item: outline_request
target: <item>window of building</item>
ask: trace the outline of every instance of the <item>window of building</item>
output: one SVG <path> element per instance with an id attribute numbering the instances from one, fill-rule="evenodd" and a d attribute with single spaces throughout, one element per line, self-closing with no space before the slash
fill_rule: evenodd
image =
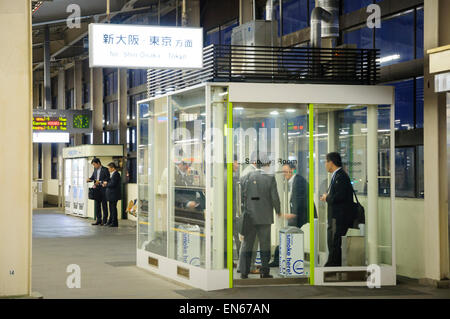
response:
<path id="1" fill-rule="evenodd" d="M 405 130 L 423 128 L 424 90 L 424 80 L 422 76 L 417 78 L 409 79 L 387 84 L 395 87 L 395 130 Z"/>
<path id="2" fill-rule="evenodd" d="M 424 11 L 423 7 L 416 9 L 416 58 L 419 59 L 424 57 Z"/>
<path id="3" fill-rule="evenodd" d="M 395 130 L 405 130 L 414 129 L 415 125 L 414 120 L 414 79 L 408 80 L 388 84 L 395 87 Z"/>
<path id="4" fill-rule="evenodd" d="M 289 0 L 283 2 L 283 35 L 289 34 L 297 31 L 301 29 L 309 27 L 309 19 L 308 0 Z"/>
<path id="5" fill-rule="evenodd" d="M 131 88 L 139 86 L 146 83 L 147 81 L 147 70 L 145 69 L 131 69 L 129 70 L 128 71 L 128 87 Z"/>
<path id="6" fill-rule="evenodd" d="M 104 124 L 107 125 L 114 125 L 118 124 L 118 116 L 119 118 L 118 109 L 118 104 L 117 100 L 112 102 L 106 103 L 104 105 Z"/>
<path id="7" fill-rule="evenodd" d="M 65 103 L 66 109 L 72 109 L 74 106 L 74 90 L 73 88 L 71 89 L 66 90 L 65 99 Z"/>
<path id="8" fill-rule="evenodd" d="M 415 87 L 415 103 L 416 101 L 415 107 L 416 111 L 415 112 L 415 128 L 423 128 L 424 114 L 424 78 L 422 77 L 417 77 L 415 81 L 416 86 Z"/>
<path id="9" fill-rule="evenodd" d="M 90 99 L 90 83 L 83 83 L 82 86 L 82 104 L 84 104 L 89 103 Z"/>
<path id="10" fill-rule="evenodd" d="M 238 22 L 234 20 L 232 21 L 227 23 L 216 27 L 208 31 L 207 31 L 205 39 L 205 46 L 212 45 L 210 44 L 223 45 L 231 45 L 231 38 L 233 27 L 234 29 L 237 25 L 238 27 Z"/>
<path id="11" fill-rule="evenodd" d="M 43 167 L 42 163 L 43 151 L 42 143 L 39 143 L 38 146 L 38 179 L 42 179 L 43 177 Z"/>
<path id="12" fill-rule="evenodd" d="M 136 149 L 137 143 L 137 135 L 136 126 L 132 126 L 134 127 L 128 127 L 127 130 L 127 153 L 136 152 L 137 148 Z"/>
<path id="13" fill-rule="evenodd" d="M 363 27 L 363 28 L 352 29 L 343 32 L 343 40 L 344 44 L 356 44 L 357 48 L 364 49 L 373 49 L 373 39 L 374 33 L 373 29 L 371 29 L 367 27 Z"/>
<path id="14" fill-rule="evenodd" d="M 129 183 L 137 183 L 137 159 L 135 158 L 128 158 L 127 161 L 128 182 Z"/>
<path id="15" fill-rule="evenodd" d="M 380 49 L 381 65 L 382 67 L 415 59 L 415 28 L 414 26 L 415 14 L 413 9 L 404 13 L 381 20 L 381 28 L 375 30 L 375 40 L 376 48 Z"/>
<path id="16" fill-rule="evenodd" d="M 118 76 L 117 71 L 115 71 L 105 75 L 104 80 L 104 96 L 109 96 L 114 94 L 117 93 L 118 83 Z"/>
<path id="17" fill-rule="evenodd" d="M 135 120 L 136 118 L 137 102 L 146 98 L 148 94 L 144 93 L 139 93 L 141 94 L 132 95 L 128 97 L 128 104 L 127 119 L 130 120 Z"/>
<path id="18" fill-rule="evenodd" d="M 54 143 L 52 143 L 51 146 L 51 179 L 58 179 L 58 144 Z"/>
<path id="19" fill-rule="evenodd" d="M 414 147 L 408 147 L 404 148 L 396 148 L 395 152 L 395 171 L 396 197 L 416 197 L 415 190 L 416 177 L 415 166 L 415 151 Z"/>
<path id="20" fill-rule="evenodd" d="M 103 144 L 118 144 L 119 142 L 119 131 L 117 130 L 111 130 L 107 131 L 104 131 L 103 134 Z"/>
<path id="21" fill-rule="evenodd" d="M 89 134 L 83 134 L 82 139 L 82 141 L 83 145 L 92 144 L 92 133 L 87 133 Z"/>
<path id="22" fill-rule="evenodd" d="M 343 3 L 343 10 L 344 14 L 350 13 L 366 7 L 373 3 L 373 0 L 357 0 L 359 1 L 351 0 L 344 0 Z"/>

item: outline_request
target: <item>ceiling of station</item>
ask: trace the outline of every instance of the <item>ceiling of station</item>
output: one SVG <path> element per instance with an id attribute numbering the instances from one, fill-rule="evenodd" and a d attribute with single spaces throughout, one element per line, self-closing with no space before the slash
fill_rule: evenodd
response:
<path id="1" fill-rule="evenodd" d="M 96 22 L 106 22 L 106 0 L 51 0 L 47 1 L 34 1 L 32 9 L 33 60 L 33 70 L 42 69 L 43 65 L 45 30 L 48 27 L 50 36 L 50 51 L 52 67 L 58 67 L 65 62 L 64 59 L 82 58 L 87 55 L 88 51 L 86 47 L 89 23 Z M 158 2 L 160 6 L 161 17 L 175 9 L 177 3 L 182 1 L 172 0 L 110 0 L 110 18 L 112 23 L 125 23 L 131 16 L 141 13 L 145 13 L 151 16 L 157 16 L 158 12 Z M 69 6 L 76 3 L 80 8 L 80 28 L 68 28 L 67 19 L 72 13 Z"/>

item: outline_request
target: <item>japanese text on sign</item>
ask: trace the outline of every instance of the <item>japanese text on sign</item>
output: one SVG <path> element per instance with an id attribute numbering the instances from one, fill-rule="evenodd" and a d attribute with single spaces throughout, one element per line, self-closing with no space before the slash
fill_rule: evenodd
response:
<path id="1" fill-rule="evenodd" d="M 108 24 L 90 24 L 89 29 L 90 53 L 90 67 L 119 67 L 152 68 L 193 69 L 201 68 L 203 64 L 203 32 L 201 28 L 190 28 L 146 26 Z"/>

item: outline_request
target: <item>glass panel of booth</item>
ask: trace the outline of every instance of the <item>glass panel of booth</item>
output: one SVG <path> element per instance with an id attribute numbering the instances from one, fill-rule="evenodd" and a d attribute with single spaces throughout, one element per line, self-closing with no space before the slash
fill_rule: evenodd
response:
<path id="1" fill-rule="evenodd" d="M 249 274 L 250 278 L 255 274 L 269 274 L 276 278 L 307 278 L 310 274 L 309 251 L 309 204 L 308 161 L 309 156 L 308 109 L 307 104 L 279 104 L 233 103 L 233 150 L 234 156 L 233 189 L 233 206 L 237 206 L 233 213 L 236 217 L 245 212 L 250 214 L 255 225 L 254 230 L 263 225 L 269 225 L 269 233 L 261 232 L 261 239 L 252 235 L 238 237 L 233 235 L 234 249 L 240 250 L 240 254 L 235 254 L 235 260 L 241 273 Z M 268 183 L 274 183 L 276 190 L 263 185 Z M 268 248 L 263 242 L 265 237 L 270 239 Z M 273 207 L 273 212 L 269 212 L 266 208 L 258 205 Z M 240 279 L 236 269 L 233 277 Z M 261 210 L 267 210 L 266 214 L 261 214 Z"/>
<path id="2" fill-rule="evenodd" d="M 169 130 L 170 134 L 169 143 L 169 149 L 170 153 L 168 174 L 169 180 L 168 241 L 168 257 L 190 265 L 205 268 L 206 262 L 205 246 L 206 242 L 205 222 L 206 202 L 206 193 L 205 180 L 206 174 L 205 151 L 206 110 L 205 105 L 205 87 L 169 96 Z"/>
<path id="3" fill-rule="evenodd" d="M 138 148 L 139 155 L 138 170 L 138 184 L 139 196 L 138 223 L 139 227 L 138 238 L 138 248 L 162 256 L 167 256 L 167 249 L 168 245 L 167 236 L 167 203 L 168 187 L 167 183 L 168 177 L 168 153 L 167 149 L 168 139 L 168 98 L 164 97 L 159 99 L 139 103 L 139 120 L 138 139 L 139 143 Z"/>
<path id="4" fill-rule="evenodd" d="M 317 267 L 324 267 L 328 260 L 330 250 L 338 253 L 338 258 L 334 261 L 334 266 L 350 267 L 367 266 L 371 264 L 386 265 L 392 265 L 392 234 L 390 180 L 391 176 L 390 164 L 391 136 L 391 117 L 390 106 L 330 105 L 314 104 L 314 139 L 315 177 L 314 184 L 315 188 L 314 201 L 318 206 L 318 242 L 315 246 L 318 250 Z M 343 170 L 348 174 L 353 188 L 359 200 L 365 211 L 365 222 L 346 226 L 342 230 L 340 218 L 329 214 L 328 204 L 319 200 L 321 195 L 328 192 L 332 175 L 325 167 L 326 155 L 331 152 L 338 152 L 341 156 Z M 344 234 L 336 237 L 336 231 L 339 227 Z"/>

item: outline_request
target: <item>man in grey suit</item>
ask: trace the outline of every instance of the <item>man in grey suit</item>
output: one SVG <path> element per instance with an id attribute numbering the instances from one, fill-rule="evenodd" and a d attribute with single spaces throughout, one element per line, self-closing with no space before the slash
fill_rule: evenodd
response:
<path id="1" fill-rule="evenodd" d="M 260 274 L 260 278 L 271 278 L 269 265 L 271 242 L 271 226 L 274 222 L 273 209 L 280 217 L 280 202 L 275 177 L 268 174 L 263 170 L 269 168 L 271 161 L 262 153 L 257 163 L 258 170 L 250 173 L 242 178 L 242 203 L 244 211 L 250 218 L 252 226 L 244 236 L 244 240 L 241 247 L 240 270 L 242 279 L 247 279 L 249 273 L 253 247 L 256 236 L 258 237 L 260 244 L 261 265 Z"/>

